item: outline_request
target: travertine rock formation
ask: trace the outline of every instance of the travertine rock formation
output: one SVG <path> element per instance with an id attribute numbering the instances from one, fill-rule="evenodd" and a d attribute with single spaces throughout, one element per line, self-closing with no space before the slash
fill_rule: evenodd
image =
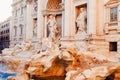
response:
<path id="1" fill-rule="evenodd" d="M 34 45 L 30 42 L 26 43 L 25 46 L 19 45 L 23 47 L 21 47 L 13 48 L 12 53 L 8 51 L 12 50 L 10 49 L 5 49 L 1 58 L 1 62 L 4 62 L 9 70 L 17 72 L 17 76 L 14 78 L 17 80 L 30 80 L 30 78 L 34 78 L 32 79 L 38 78 L 55 77 L 53 76 L 60 77 L 64 77 L 66 76 L 65 80 L 104 80 L 107 78 L 111 78 L 110 75 L 114 75 L 114 78 L 119 80 L 119 71 L 120 63 L 119 65 L 117 61 L 119 60 L 118 58 L 115 62 L 114 59 L 114 58 L 110 60 L 109 58 L 104 55 L 95 53 L 92 53 L 88 51 L 85 51 L 83 54 L 81 50 L 83 47 L 80 49 L 77 48 L 76 44 L 73 44 L 75 43 L 59 46 L 59 44 L 55 42 L 50 39 L 45 39 L 43 42 L 42 49 L 36 49 L 35 45 Z M 11 54 L 6 54 L 4 53 L 9 53 Z M 20 50 L 22 51 L 17 51 Z M 11 79 L 13 78 L 8 78 Z"/>

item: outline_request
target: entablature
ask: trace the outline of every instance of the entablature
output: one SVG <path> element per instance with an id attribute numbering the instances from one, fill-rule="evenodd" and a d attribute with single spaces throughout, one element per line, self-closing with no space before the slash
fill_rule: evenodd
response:
<path id="1" fill-rule="evenodd" d="M 75 6 L 79 6 L 80 5 L 88 3 L 87 2 L 87 0 L 74 0 L 73 2 Z"/>

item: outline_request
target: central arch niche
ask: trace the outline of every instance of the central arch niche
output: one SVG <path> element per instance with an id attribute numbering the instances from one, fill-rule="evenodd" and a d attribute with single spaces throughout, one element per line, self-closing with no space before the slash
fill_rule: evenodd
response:
<path id="1" fill-rule="evenodd" d="M 62 2 L 62 0 L 48 0 L 47 3 L 46 8 L 43 12 L 44 17 L 45 21 L 43 22 L 45 22 L 44 26 L 45 24 L 44 33 L 44 37 L 48 37 L 49 35 L 49 30 L 47 24 L 48 19 L 49 21 L 50 15 L 54 15 L 55 17 L 56 23 L 57 21 L 57 26 L 59 27 L 60 33 L 61 35 L 61 31 L 62 27 L 61 29 L 62 25 L 62 6 L 60 5 Z"/>
<path id="2" fill-rule="evenodd" d="M 57 10 L 61 9 L 60 3 L 63 1 L 60 0 L 48 0 L 48 2 L 46 8 L 48 10 Z"/>

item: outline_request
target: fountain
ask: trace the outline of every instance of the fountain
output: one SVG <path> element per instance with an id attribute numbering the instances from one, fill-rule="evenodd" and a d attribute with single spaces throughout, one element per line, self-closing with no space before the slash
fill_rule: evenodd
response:
<path id="1" fill-rule="evenodd" d="M 42 42 L 44 42 L 42 46 L 43 46 L 44 50 L 36 51 L 36 50 L 32 44 L 33 43 L 29 43 L 29 47 L 27 42 L 27 47 L 26 49 L 21 51 L 15 55 L 11 55 L 15 53 L 13 53 L 10 55 L 4 55 L 4 52 L 1 60 L 2 63 L 4 63 L 4 68 L 1 69 L 4 70 L 7 68 L 7 72 L 8 71 L 16 72 L 17 73 L 16 77 L 13 77 L 17 80 L 28 80 L 32 79 L 39 80 L 48 80 L 46 79 L 53 80 L 83 80 L 87 79 L 96 80 L 110 80 L 108 79 L 112 80 L 113 79 L 110 77 L 114 75 L 114 79 L 119 78 L 119 70 L 120 64 L 117 62 L 112 61 L 110 60 L 106 57 L 102 55 L 94 53 L 94 54 L 88 51 L 85 52 L 87 53 L 80 53 L 82 52 L 78 50 L 76 45 L 74 44 L 70 44 L 62 46 L 60 46 L 57 44 L 56 44 L 48 39 L 46 39 Z M 10 77 L 7 79 L 11 80 L 14 78 L 12 77 Z M 16 75 L 14 74 L 15 75 L 10 75 L 12 76 Z M 15 50 L 14 52 L 16 53 Z"/>
<path id="2" fill-rule="evenodd" d="M 75 42 L 74 41 L 69 44 L 60 44 L 60 34 L 58 34 L 59 32 L 57 29 L 55 18 L 52 14 L 49 21 L 48 19 L 49 25 L 48 24 L 50 32 L 48 38 L 46 38 L 42 39 L 41 46 L 40 44 L 39 48 L 31 41 L 24 42 L 20 45 L 17 45 L 13 47 L 5 49 L 1 52 L 3 52 L 0 58 L 0 62 L 4 63 L 8 71 L 17 72 L 16 77 L 10 77 L 7 79 L 12 80 L 28 80 L 32 79 L 39 80 L 64 80 L 105 80 L 109 79 L 112 80 L 111 76 L 115 77 L 113 78 L 119 80 L 120 73 L 119 70 L 120 65 L 119 62 L 119 57 L 117 57 L 117 55 L 109 57 L 102 54 L 108 54 L 106 53 L 102 53 L 105 51 L 101 51 L 98 53 L 92 52 L 91 49 L 94 50 L 90 47 L 86 45 L 88 45 L 87 42 L 90 42 L 90 36 L 86 35 L 86 34 L 83 30 L 82 33 L 85 33 L 81 35 L 80 34 L 76 34 L 75 39 L 79 41 Z M 81 30 L 80 28 L 80 31 L 77 33 L 81 32 Z M 55 23 L 55 25 L 52 24 Z M 57 37 L 56 35 L 57 33 Z"/>

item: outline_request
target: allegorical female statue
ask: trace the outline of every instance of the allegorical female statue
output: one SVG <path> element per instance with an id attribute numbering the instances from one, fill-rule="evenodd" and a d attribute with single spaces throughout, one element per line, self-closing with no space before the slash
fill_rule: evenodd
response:
<path id="1" fill-rule="evenodd" d="M 55 35 L 57 31 L 57 23 L 55 19 L 55 16 L 51 15 L 50 14 L 50 18 L 47 23 L 48 28 L 50 32 L 49 34 L 49 38 L 55 39 Z"/>
<path id="2" fill-rule="evenodd" d="M 34 25 L 33 30 L 33 36 L 36 37 L 37 37 L 37 21 Z"/>
<path id="3" fill-rule="evenodd" d="M 84 8 L 80 8 L 80 13 L 76 20 L 77 25 L 78 29 L 77 33 L 86 33 L 86 21 L 85 21 L 87 17 L 86 9 Z"/>
<path id="4" fill-rule="evenodd" d="M 38 0 L 34 0 L 33 7 L 33 11 L 36 12 L 37 12 L 38 6 Z"/>

